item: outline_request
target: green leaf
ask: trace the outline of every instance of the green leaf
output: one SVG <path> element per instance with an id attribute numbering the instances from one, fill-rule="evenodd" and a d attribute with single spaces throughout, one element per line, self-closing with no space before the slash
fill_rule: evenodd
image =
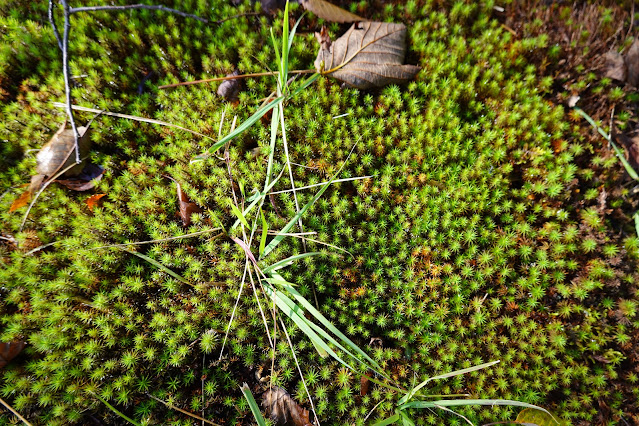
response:
<path id="1" fill-rule="evenodd" d="M 246 399 L 247 400 L 252 413 L 258 425 L 259 426 L 266 426 L 267 424 L 252 393 L 247 384 L 248 383 L 243 383 L 243 386 L 240 388 Z"/>
<path id="2" fill-rule="evenodd" d="M 137 256 L 153 265 L 162 270 L 174 278 L 188 285 L 192 284 L 176 273 L 159 262 L 145 255 L 125 248 L 117 247 L 124 251 Z"/>
<path id="3" fill-rule="evenodd" d="M 279 96 L 267 104 L 260 108 L 250 117 L 233 131 L 224 137 L 207 150 L 207 153 L 196 156 L 193 161 L 199 161 L 207 158 L 223 146 L 229 141 L 241 134 L 277 105 L 278 105 L 285 99 L 284 96 Z"/>
<path id="4" fill-rule="evenodd" d="M 396 414 L 388 418 L 374 424 L 373 426 L 385 426 L 390 425 L 397 422 L 399 419 L 400 421 L 400 415 L 396 413 Z"/>
<path id="5" fill-rule="evenodd" d="M 95 394 L 93 395 L 104 404 L 112 411 L 119 416 L 131 424 L 138 426 L 141 424 L 137 422 L 125 415 L 99 396 Z"/>
<path id="6" fill-rule="evenodd" d="M 303 258 L 317 255 L 322 254 L 319 252 L 308 252 L 289 257 L 276 263 L 269 266 L 263 269 L 263 274 L 268 274 L 275 271 L 286 267 L 292 264 L 296 261 Z M 265 234 L 263 231 L 263 238 L 265 241 Z M 262 250 L 262 247 L 259 249 Z"/>
<path id="7" fill-rule="evenodd" d="M 265 216 L 263 211 L 260 211 L 261 215 L 262 225 L 262 231 L 259 248 L 258 257 L 261 257 L 264 250 L 265 245 L 267 237 L 268 227 L 268 225 L 266 221 Z"/>
<path id="8" fill-rule="evenodd" d="M 245 217 L 239 209 L 233 204 L 231 204 L 231 208 L 234 214 L 237 216 L 241 223 L 249 229 L 251 229 L 251 228 L 247 221 Z"/>

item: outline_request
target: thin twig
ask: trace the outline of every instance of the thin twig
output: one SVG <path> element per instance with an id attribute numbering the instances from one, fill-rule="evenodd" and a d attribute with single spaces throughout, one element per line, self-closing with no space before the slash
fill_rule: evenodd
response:
<path id="1" fill-rule="evenodd" d="M 343 182 L 352 181 L 371 178 L 376 176 L 374 175 L 369 175 L 367 176 L 351 178 L 346 178 L 333 180 L 331 183 L 336 183 Z M 305 186 L 296 188 L 295 191 L 300 191 L 300 190 L 307 189 L 319 186 L 324 186 L 328 181 L 319 183 Z M 268 194 L 271 195 L 283 193 L 290 192 L 294 191 L 293 189 L 285 189 L 287 190 L 273 191 Z"/>
<path id="2" fill-rule="evenodd" d="M 99 6 L 77 7 L 68 9 L 70 14 L 82 12 L 105 11 L 112 11 L 134 9 L 139 9 L 158 10 L 176 14 L 183 17 L 192 18 L 204 23 L 210 22 L 206 19 L 196 15 L 187 13 L 174 9 L 168 8 L 162 5 L 156 5 L 134 4 L 135 5 L 111 6 Z"/>
<path id="3" fill-rule="evenodd" d="M 69 67 L 69 60 L 68 47 L 70 28 L 70 9 L 66 0 L 60 0 L 64 11 L 64 28 L 62 44 L 63 76 L 65 84 L 66 106 L 67 115 L 72 127 L 74 138 L 74 145 L 76 156 L 76 164 L 80 164 L 79 135 L 73 113 L 72 105 L 71 90 L 69 79 L 70 74 Z"/>
<path id="4" fill-rule="evenodd" d="M 59 31 L 55 22 L 53 11 L 53 0 L 49 0 L 49 2 L 48 17 L 51 25 L 60 50 L 62 51 L 63 49 L 62 41 L 60 36 Z"/>
<path id="5" fill-rule="evenodd" d="M 169 408 L 173 409 L 191 417 L 202 421 L 215 426 L 222 426 L 218 424 L 208 420 L 204 418 L 194 414 L 175 406 L 175 405 L 168 403 L 148 393 L 147 394 L 148 396 L 163 404 Z"/>
<path id="6" fill-rule="evenodd" d="M 261 15 L 261 13 L 255 12 L 247 12 L 249 13 L 244 13 L 235 15 L 216 21 L 215 20 L 215 24 L 220 24 L 230 20 L 246 16 L 256 16 Z"/>
<path id="7" fill-rule="evenodd" d="M 29 426 L 31 426 L 31 423 L 28 421 L 10 406 L 10 405 L 0 398 L 0 404 L 1 404 L 5 407 L 12 413 L 17 417 L 25 424 Z"/>
<path id="8" fill-rule="evenodd" d="M 166 85 L 158 86 L 159 89 L 171 88 L 181 86 L 197 84 L 211 82 L 231 80 L 247 78 L 259 77 L 268 76 L 275 76 L 279 74 L 277 71 L 271 71 L 269 72 L 265 72 L 249 74 L 243 74 L 214 78 L 191 81 L 184 82 Z M 314 70 L 309 70 L 295 70 L 289 71 L 289 74 L 307 74 L 317 72 Z"/>

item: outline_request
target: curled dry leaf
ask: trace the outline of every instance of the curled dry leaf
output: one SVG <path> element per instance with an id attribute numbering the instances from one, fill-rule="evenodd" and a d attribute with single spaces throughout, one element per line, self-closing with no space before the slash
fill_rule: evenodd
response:
<path id="1" fill-rule="evenodd" d="M 312 12 L 320 18 L 325 19 L 326 21 L 342 23 L 361 21 L 365 21 L 365 19 L 330 3 L 324 0 L 300 0 L 300 4 L 304 7 L 304 9 Z"/>
<path id="2" fill-rule="evenodd" d="M 10 342 L 6 343 L 0 343 L 0 368 L 3 368 L 5 366 L 22 351 L 26 344 L 25 342 Z"/>
<path id="3" fill-rule="evenodd" d="M 100 199 L 103 197 L 107 195 L 108 194 L 94 194 L 86 199 L 86 203 L 88 207 L 91 211 L 100 203 Z"/>
<path id="4" fill-rule="evenodd" d="M 622 82 L 626 80 L 626 73 L 627 75 L 626 65 L 623 57 L 620 53 L 613 51 L 609 51 L 604 55 L 605 67 L 605 77 Z"/>
<path id="5" fill-rule="evenodd" d="M 85 191 L 94 188 L 101 179 L 105 170 L 103 167 L 90 163 L 84 164 L 84 166 L 81 173 L 75 176 L 64 179 L 58 179 L 55 181 L 72 190 L 79 191 Z"/>
<path id="6" fill-rule="evenodd" d="M 635 87 L 639 87 L 639 39 L 636 39 L 626 54 L 625 58 L 625 62 L 627 71 L 627 75 L 626 79 L 627 83 Z"/>
<path id="7" fill-rule="evenodd" d="M 294 401 L 287 391 L 277 386 L 274 386 L 265 392 L 263 396 L 262 405 L 267 411 L 271 420 L 278 426 L 312 426 L 309 416 L 309 412 Z"/>
<path id="8" fill-rule="evenodd" d="M 52 176 L 75 163 L 76 158 L 74 154 L 75 144 L 74 134 L 72 129 L 66 129 L 66 121 L 49 141 L 41 148 L 36 157 L 37 164 L 36 169 L 37 173 L 46 176 Z M 91 142 L 89 131 L 89 127 L 78 127 L 79 138 L 80 158 L 86 157 L 89 154 Z M 76 165 L 64 173 L 64 176 L 75 176 L 82 172 L 84 165 L 81 163 Z"/>
<path id="9" fill-rule="evenodd" d="M 189 199 L 187 195 L 183 190 L 180 184 L 174 179 L 171 176 L 163 175 L 167 178 L 171 180 L 176 183 L 177 188 L 177 192 L 179 207 L 179 214 L 182 220 L 184 226 L 189 226 L 191 222 L 191 215 L 194 213 L 198 213 L 202 210 L 194 203 Z"/>
<path id="10" fill-rule="evenodd" d="M 360 377 L 360 396 L 366 396 L 369 390 L 370 384 L 369 376 L 370 378 L 370 373 L 366 373 Z"/>
<path id="11" fill-rule="evenodd" d="M 239 100 L 239 94 L 241 87 L 241 79 L 230 79 L 222 82 L 218 87 L 217 94 L 227 100 L 234 102 Z M 236 70 L 232 73 L 227 75 L 226 77 L 230 77 L 239 76 L 240 74 L 239 70 Z"/>
<path id="12" fill-rule="evenodd" d="M 315 63 L 316 69 L 324 75 L 329 75 L 354 87 L 362 89 L 400 83 L 413 79 L 420 69 L 417 65 L 403 65 L 406 48 L 406 25 L 395 23 L 371 22 L 364 22 L 357 25 L 353 25 L 343 36 L 338 39 L 328 48 L 320 48 Z"/>

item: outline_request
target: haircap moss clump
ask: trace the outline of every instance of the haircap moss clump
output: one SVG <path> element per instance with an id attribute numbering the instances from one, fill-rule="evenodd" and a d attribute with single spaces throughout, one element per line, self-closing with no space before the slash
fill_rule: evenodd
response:
<path id="1" fill-rule="evenodd" d="M 296 188 L 323 182 L 344 165 L 341 177 L 375 175 L 370 179 L 333 184 L 304 216 L 305 228 L 318 233 L 312 238 L 350 251 L 347 256 L 310 241 L 307 250 L 324 252 L 281 271 L 309 301 L 316 289 L 320 310 L 373 357 L 393 379 L 407 386 L 431 376 L 497 359 L 500 365 L 433 384 L 432 393 L 517 400 L 542 405 L 572 423 L 599 421 L 605 403 L 605 419 L 636 418 L 637 380 L 636 340 L 639 324 L 636 290 L 639 241 L 630 227 L 608 221 L 600 209 L 589 163 L 607 169 L 615 162 L 595 156 L 562 110 L 544 98 L 545 83 L 525 55 L 548 48 L 545 35 L 517 40 L 492 18 L 493 3 L 410 1 L 375 12 L 360 1 L 355 11 L 383 20 L 409 20 L 409 55 L 423 69 L 414 83 L 367 92 L 346 88 L 322 78 L 287 104 L 287 132 Z M 65 118 L 51 103 L 64 99 L 64 87 L 44 4 L 1 1 L 0 75 L 1 117 L 0 216 L 3 234 L 17 241 L 0 240 L 0 342 L 18 340 L 29 342 L 23 354 L 0 372 L 0 396 L 36 424 L 86 424 L 93 417 L 112 425 L 122 422 L 97 396 L 142 424 L 191 424 L 191 419 L 148 396 L 212 420 L 249 424 L 252 416 L 239 388 L 244 381 L 258 386 L 261 380 L 285 388 L 301 405 L 309 402 L 284 335 L 271 350 L 255 298 L 240 298 L 223 357 L 218 358 L 244 270 L 245 253 L 226 236 L 216 233 L 129 247 L 178 274 L 178 278 L 125 250 L 102 246 L 175 237 L 233 223 L 233 196 L 226 163 L 215 158 L 190 165 L 190 160 L 214 142 L 177 130 L 104 116 L 95 123 L 93 162 L 107 169 L 95 192 L 107 194 L 92 212 L 85 203 L 86 196 L 53 184 L 41 195 L 20 232 L 21 211 L 9 213 L 9 207 L 35 169 L 34 153 Z M 73 96 L 79 104 L 167 121 L 216 137 L 223 116 L 222 133 L 229 133 L 233 115 L 242 123 L 273 88 L 273 79 L 248 79 L 236 106 L 226 104 L 206 84 L 159 92 L 155 86 L 240 70 L 243 74 L 277 68 L 268 41 L 272 18 L 249 15 L 212 25 L 147 11 L 117 13 L 99 12 L 74 16 L 70 43 Z M 361 423 L 376 405 L 368 422 L 392 415 L 399 394 L 371 383 L 369 393 L 360 396 L 360 377 L 333 360 L 321 358 L 305 335 L 289 324 L 288 330 L 319 417 L 331 424 Z M 248 194 L 261 188 L 266 173 L 270 127 L 260 122 L 228 146 L 229 161 L 236 184 Z M 235 9 L 223 1 L 174 3 L 182 9 L 214 20 L 252 11 L 247 3 Z M 292 193 L 281 193 L 264 204 L 270 229 L 281 229 L 296 211 Z M 514 407 L 465 407 L 457 411 L 476 423 L 515 420 Z M 175 187 L 165 176 L 171 176 L 202 210 L 187 229 L 177 217 Z M 290 68 L 306 68 L 313 61 L 316 44 L 310 32 L 293 41 Z M 301 240 L 285 239 L 268 257 L 274 261 L 303 252 Z M 414 414 L 421 424 L 462 424 L 457 417 L 425 411 Z M 314 192 L 298 192 L 300 206 L 309 201 Z M 290 188 L 286 172 L 274 189 Z M 0 424 L 10 424 L 13 416 L 3 411 Z M 275 174 L 286 166 L 276 155 Z"/>

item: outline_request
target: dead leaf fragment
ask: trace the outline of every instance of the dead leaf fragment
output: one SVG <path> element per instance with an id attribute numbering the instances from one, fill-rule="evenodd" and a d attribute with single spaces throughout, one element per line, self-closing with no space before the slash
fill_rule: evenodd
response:
<path id="1" fill-rule="evenodd" d="M 366 19 L 343 9 L 324 0 L 301 0 L 300 3 L 304 8 L 306 10 L 312 12 L 320 18 L 332 22 L 344 23 L 360 21 L 365 21 Z"/>
<path id="2" fill-rule="evenodd" d="M 230 79 L 222 82 L 218 87 L 217 94 L 227 100 L 233 102 L 239 100 L 239 94 L 241 87 L 241 79 Z M 236 70 L 232 73 L 227 75 L 226 77 L 232 77 L 240 75 L 239 70 Z"/>
<path id="3" fill-rule="evenodd" d="M 15 200 L 14 200 L 9 209 L 9 212 L 12 212 L 23 207 L 27 205 L 31 199 L 32 193 L 28 190 L 24 192 Z"/>
<path id="4" fill-rule="evenodd" d="M 370 384 L 369 376 L 370 378 L 370 373 L 366 373 L 360 377 L 360 396 L 366 396 L 369 390 Z"/>
<path id="5" fill-rule="evenodd" d="M 295 402 L 287 391 L 277 386 L 274 386 L 265 392 L 263 396 L 262 405 L 266 410 L 270 418 L 279 426 L 312 426 L 309 416 L 309 411 L 305 409 Z"/>
<path id="6" fill-rule="evenodd" d="M 80 163 L 84 166 L 81 173 L 67 179 L 57 179 L 56 182 L 72 190 L 79 191 L 86 191 L 95 187 L 102 177 L 105 171 L 103 167 L 90 163 Z"/>
<path id="7" fill-rule="evenodd" d="M 177 192 L 179 207 L 179 214 L 182 220 L 184 226 L 189 226 L 191 222 L 191 215 L 194 213 L 200 213 L 201 209 L 194 203 L 189 199 L 187 195 L 183 190 L 180 184 L 174 179 L 171 176 L 163 175 L 167 178 L 171 180 L 176 184 L 177 188 Z"/>
<path id="8" fill-rule="evenodd" d="M 37 165 L 36 168 L 37 173 L 50 177 L 62 170 L 74 164 L 76 160 L 74 152 L 75 148 L 75 140 L 72 128 L 66 128 L 66 121 L 49 141 L 42 147 L 36 156 Z M 91 139 L 88 130 L 90 128 L 82 126 L 77 128 L 78 132 L 80 136 L 78 141 L 80 149 L 80 157 L 84 159 L 90 152 Z M 73 176 L 82 172 L 84 164 L 80 163 L 71 168 L 64 173 L 64 176 Z"/>
<path id="9" fill-rule="evenodd" d="M 639 87 L 639 39 L 636 39 L 626 54 L 625 60 L 627 71 L 627 75 L 626 79 L 627 83 L 635 87 Z"/>
<path id="10" fill-rule="evenodd" d="M 0 368 L 3 368 L 5 366 L 22 351 L 26 344 L 25 342 L 9 342 L 5 343 L 0 343 Z"/>
<path id="11" fill-rule="evenodd" d="M 623 57 L 620 53 L 613 51 L 609 51 L 604 55 L 605 67 L 605 77 L 622 82 L 626 80 L 626 65 Z"/>
<path id="12" fill-rule="evenodd" d="M 327 49 L 320 48 L 314 65 L 318 71 L 325 75 L 329 75 L 354 87 L 364 89 L 392 84 L 398 84 L 413 79 L 421 68 L 413 65 L 403 65 L 406 49 L 406 26 L 398 23 L 370 22 L 363 22 L 357 26 L 353 25 L 343 36 L 338 39 Z"/>
<path id="13" fill-rule="evenodd" d="M 95 194 L 89 197 L 85 201 L 88 207 L 91 211 L 99 204 L 101 198 L 107 195 L 108 194 Z"/>

